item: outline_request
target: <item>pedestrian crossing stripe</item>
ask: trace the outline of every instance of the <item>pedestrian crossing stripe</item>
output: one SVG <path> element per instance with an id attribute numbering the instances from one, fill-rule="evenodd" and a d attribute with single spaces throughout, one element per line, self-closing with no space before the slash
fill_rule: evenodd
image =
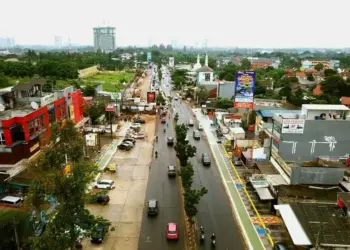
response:
<path id="1" fill-rule="evenodd" d="M 262 219 L 265 224 L 281 224 L 282 222 L 282 221 L 279 217 L 275 216 L 261 216 L 260 218 Z M 255 224 L 260 224 L 260 221 L 258 217 L 251 217 L 252 222 Z"/>

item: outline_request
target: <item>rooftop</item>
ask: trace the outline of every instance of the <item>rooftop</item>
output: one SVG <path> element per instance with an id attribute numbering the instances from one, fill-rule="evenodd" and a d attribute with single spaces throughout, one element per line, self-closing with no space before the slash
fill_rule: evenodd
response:
<path id="1" fill-rule="evenodd" d="M 282 108 L 278 108 L 280 109 L 269 109 L 263 110 L 265 109 L 259 110 L 256 112 L 262 116 L 262 117 L 271 118 L 278 114 L 282 113 L 293 114 L 300 114 L 300 110 L 289 110 Z"/>
<path id="2" fill-rule="evenodd" d="M 206 66 L 202 66 L 202 67 L 196 70 L 196 72 L 213 72 L 213 71 L 210 67 Z"/>
<path id="3" fill-rule="evenodd" d="M 316 245 L 317 237 L 319 238 L 319 244 L 325 246 L 350 246 L 350 218 L 342 216 L 342 210 L 337 208 L 334 200 L 334 204 L 300 203 L 294 203 L 290 204 L 290 205 L 299 221 L 302 227 L 309 238 L 313 245 Z M 336 199 L 336 196 L 333 198 Z"/>
<path id="4" fill-rule="evenodd" d="M 344 105 L 338 104 L 340 105 L 330 104 L 303 104 L 302 107 L 308 110 L 321 110 L 328 111 L 332 110 L 345 111 L 350 111 L 350 109 Z"/>

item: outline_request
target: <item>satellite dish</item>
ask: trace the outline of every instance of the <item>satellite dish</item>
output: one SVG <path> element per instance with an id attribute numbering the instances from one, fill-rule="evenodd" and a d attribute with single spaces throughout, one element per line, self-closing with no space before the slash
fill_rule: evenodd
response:
<path id="1" fill-rule="evenodd" d="M 2 104 L 0 104 L 0 112 L 5 110 L 5 106 Z"/>
<path id="2" fill-rule="evenodd" d="M 33 109 L 37 110 L 39 107 L 39 105 L 35 102 L 31 102 L 30 104 Z"/>

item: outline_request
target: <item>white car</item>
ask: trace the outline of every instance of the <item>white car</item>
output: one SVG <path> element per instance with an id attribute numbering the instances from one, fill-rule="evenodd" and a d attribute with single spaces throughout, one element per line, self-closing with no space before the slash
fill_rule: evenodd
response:
<path id="1" fill-rule="evenodd" d="M 100 189 L 111 189 L 115 188 L 114 181 L 109 179 L 104 179 L 97 181 L 95 184 L 95 188 Z"/>
<path id="2" fill-rule="evenodd" d="M 133 136 L 134 139 L 144 139 L 145 137 L 146 136 L 142 133 L 135 133 Z"/>
<path id="3" fill-rule="evenodd" d="M 130 128 L 134 129 L 137 128 L 141 128 L 141 124 L 139 123 L 132 123 L 130 127 Z"/>
<path id="4" fill-rule="evenodd" d="M 175 95 L 174 100 L 176 100 L 177 102 L 178 98 L 177 95 L 176 97 Z"/>
<path id="5" fill-rule="evenodd" d="M 198 130 L 202 131 L 203 129 L 203 127 L 200 123 L 198 126 Z"/>

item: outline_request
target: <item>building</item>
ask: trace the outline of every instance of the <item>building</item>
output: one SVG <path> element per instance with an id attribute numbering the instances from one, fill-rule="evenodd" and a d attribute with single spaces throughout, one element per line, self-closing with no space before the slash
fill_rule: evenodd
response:
<path id="1" fill-rule="evenodd" d="M 318 64 L 322 64 L 325 70 L 326 69 L 335 69 L 339 68 L 340 62 L 339 60 L 316 60 L 306 59 L 301 62 L 301 67 L 305 69 L 313 68 Z"/>
<path id="2" fill-rule="evenodd" d="M 196 81 L 197 85 L 213 84 L 213 71 L 208 65 L 208 55 L 206 55 L 205 60 L 205 65 L 201 67 L 196 70 L 197 74 Z"/>
<path id="3" fill-rule="evenodd" d="M 15 46 L 15 42 L 14 38 L 6 37 L 0 37 L 0 49 L 4 49 L 13 48 Z"/>
<path id="4" fill-rule="evenodd" d="M 107 53 L 113 52 L 115 49 L 115 28 L 113 27 L 95 27 L 97 28 L 93 28 L 94 36 L 94 50 L 95 52 L 100 51 Z"/>
<path id="5" fill-rule="evenodd" d="M 278 114 L 273 117 L 272 136 L 272 141 L 271 148 L 273 152 L 286 161 L 307 161 L 314 160 L 319 157 L 330 157 L 339 159 L 349 154 L 350 134 L 349 132 L 350 124 L 349 108 L 343 105 L 338 105 L 304 104 L 299 114 Z"/>
<path id="6" fill-rule="evenodd" d="M 75 123 L 79 123 L 83 118 L 83 107 L 84 103 L 81 91 L 79 90 L 74 91 L 73 87 L 70 87 L 50 93 L 44 93 L 43 88 L 46 84 L 46 80 L 33 80 L 27 83 L 20 83 L 12 87 L 0 90 L 0 170 L 10 171 L 17 163 L 24 159 L 28 159 L 39 151 L 41 147 L 50 143 L 50 128 L 52 123 L 63 120 L 70 117 Z"/>
<path id="7" fill-rule="evenodd" d="M 63 40 L 61 36 L 55 36 L 54 39 L 54 44 L 56 48 L 62 48 L 63 42 Z"/>

